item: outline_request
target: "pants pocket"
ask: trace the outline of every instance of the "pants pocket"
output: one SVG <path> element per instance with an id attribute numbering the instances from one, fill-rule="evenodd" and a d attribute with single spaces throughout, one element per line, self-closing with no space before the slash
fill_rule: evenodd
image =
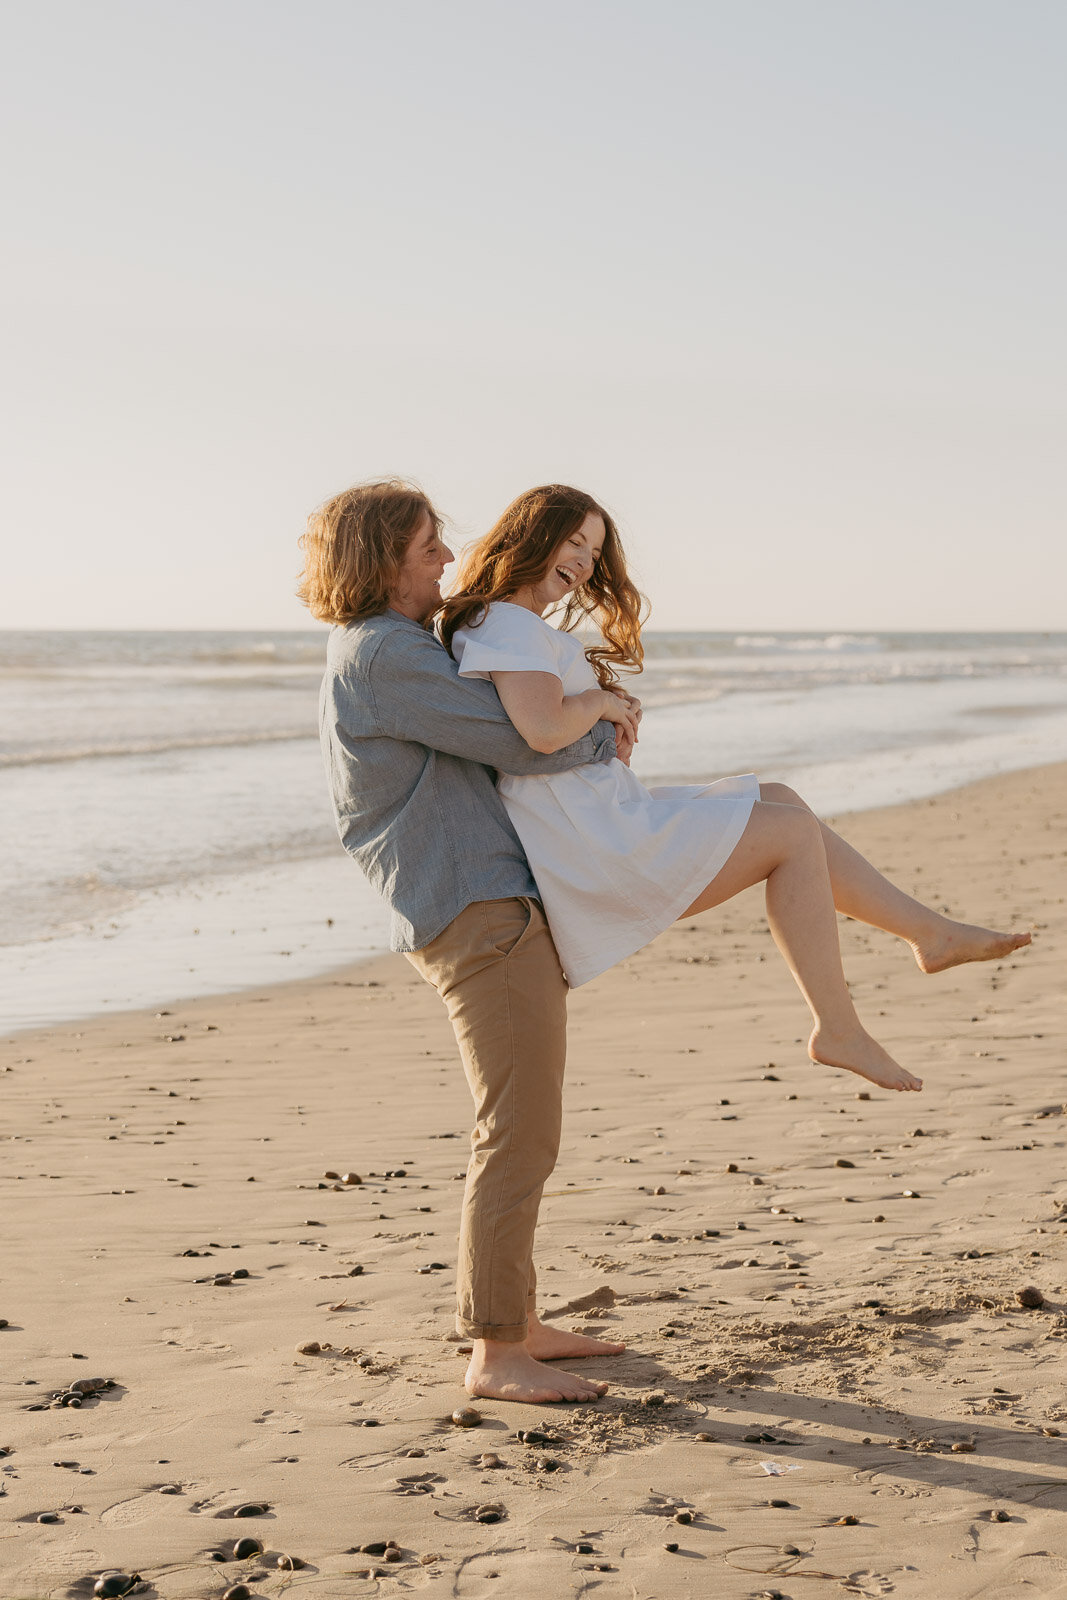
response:
<path id="1" fill-rule="evenodd" d="M 487 927 L 492 946 L 501 956 L 507 956 L 515 949 L 531 925 L 532 912 L 529 900 L 524 897 L 487 903 L 486 908 Z"/>

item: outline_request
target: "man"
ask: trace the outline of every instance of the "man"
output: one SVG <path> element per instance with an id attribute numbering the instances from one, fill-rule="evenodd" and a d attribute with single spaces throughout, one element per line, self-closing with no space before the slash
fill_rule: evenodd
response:
<path id="1" fill-rule="evenodd" d="M 465 1383 L 472 1395 L 530 1402 L 595 1400 L 608 1386 L 544 1365 L 545 1361 L 619 1353 L 624 1346 L 546 1326 L 537 1318 L 532 1247 L 542 1189 L 558 1155 L 565 1048 L 566 986 L 528 864 L 495 788 L 493 769 L 515 774 L 556 772 L 616 756 L 615 728 L 602 722 L 576 743 L 551 755 L 534 753 L 511 725 L 490 682 L 458 678 L 457 667 L 426 625 L 441 601 L 439 582 L 452 555 L 441 538 L 441 521 L 422 492 L 396 480 L 358 486 L 332 498 L 308 519 L 301 597 L 318 619 L 332 622 L 321 702 L 321 731 L 329 784 L 342 844 L 393 908 L 391 942 L 437 990 L 448 1008 L 477 1112 L 463 1204 L 457 1270 L 457 1329 L 474 1343 Z"/>

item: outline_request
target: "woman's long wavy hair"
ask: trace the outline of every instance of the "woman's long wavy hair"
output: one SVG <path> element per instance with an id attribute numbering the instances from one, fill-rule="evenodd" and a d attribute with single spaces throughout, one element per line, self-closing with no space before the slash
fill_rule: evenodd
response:
<path id="1" fill-rule="evenodd" d="M 558 626 L 568 632 L 588 618 L 598 628 L 603 640 L 584 651 L 603 689 L 617 683 L 619 672 L 640 672 L 643 656 L 641 629 L 646 602 L 629 578 L 619 533 L 613 520 L 598 502 L 581 490 L 561 485 L 546 485 L 526 491 L 512 503 L 486 535 L 464 554 L 458 571 L 458 591 L 445 600 L 437 615 L 440 633 L 449 651 L 458 628 L 476 626 L 490 603 L 507 600 L 522 588 L 543 580 L 561 543 L 580 528 L 589 513 L 600 515 L 606 531 L 601 552 L 589 581 L 567 594 Z"/>
<path id="2" fill-rule="evenodd" d="M 442 522 L 429 500 L 419 487 L 397 478 L 359 484 L 331 497 L 309 516 L 305 532 L 299 541 L 305 563 L 297 594 L 316 619 L 337 625 L 384 613 L 399 579 L 404 556 L 424 512 L 440 532 Z"/>

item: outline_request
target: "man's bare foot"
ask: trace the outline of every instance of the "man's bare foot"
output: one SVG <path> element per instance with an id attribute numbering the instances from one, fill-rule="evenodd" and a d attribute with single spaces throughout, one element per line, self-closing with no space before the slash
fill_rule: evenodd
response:
<path id="1" fill-rule="evenodd" d="M 1012 934 L 944 919 L 943 925 L 929 938 L 911 943 L 919 967 L 926 974 L 938 973 L 963 963 L 1001 959 L 1032 942 L 1030 932 Z"/>
<path id="2" fill-rule="evenodd" d="M 816 1028 L 810 1037 L 808 1051 L 810 1058 L 817 1063 L 849 1070 L 884 1088 L 905 1091 L 918 1091 L 922 1089 L 922 1081 L 902 1067 L 860 1026 L 850 1035 L 833 1035 L 827 1028 Z"/>
<path id="3" fill-rule="evenodd" d="M 538 1361 L 563 1359 L 572 1360 L 585 1357 L 622 1354 L 626 1348 L 624 1344 L 569 1331 L 565 1329 L 546 1325 L 536 1318 L 531 1316 L 525 1348 Z"/>
<path id="4" fill-rule="evenodd" d="M 543 1364 L 530 1354 L 524 1343 L 475 1340 L 473 1354 L 465 1376 L 465 1387 L 471 1396 L 538 1404 L 565 1401 L 581 1403 L 595 1401 L 608 1391 L 607 1383 L 594 1382 Z"/>

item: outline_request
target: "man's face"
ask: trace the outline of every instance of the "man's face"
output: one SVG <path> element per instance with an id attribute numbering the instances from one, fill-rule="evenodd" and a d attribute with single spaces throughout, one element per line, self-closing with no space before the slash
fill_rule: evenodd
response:
<path id="1" fill-rule="evenodd" d="M 454 556 L 442 539 L 429 513 L 423 511 L 404 556 L 397 585 L 390 597 L 390 607 L 415 621 L 422 622 L 439 606 L 441 598 L 439 585 L 445 566 L 453 561 Z"/>

